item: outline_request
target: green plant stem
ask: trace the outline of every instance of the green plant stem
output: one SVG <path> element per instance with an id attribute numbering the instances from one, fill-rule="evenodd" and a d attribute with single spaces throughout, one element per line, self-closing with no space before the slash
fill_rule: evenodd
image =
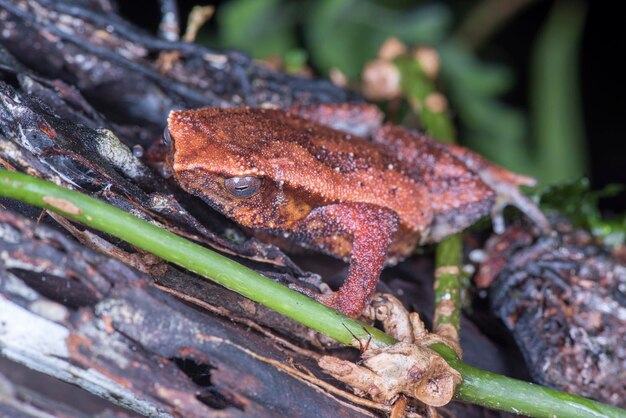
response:
<path id="1" fill-rule="evenodd" d="M 433 330 L 437 333 L 443 333 L 444 326 L 448 324 L 453 326 L 456 332 L 456 340 L 460 331 L 461 299 L 460 293 L 461 289 L 461 269 L 462 241 L 460 235 L 455 235 L 446 239 L 437 245 L 435 257 L 435 313 L 433 321 Z M 452 306 L 454 309 L 448 309 L 447 306 Z"/>
<path id="2" fill-rule="evenodd" d="M 0 170 L 0 196 L 19 200 L 26 203 L 51 210 L 66 217 L 126 241 L 142 249 L 218 283 L 332 338 L 345 345 L 358 346 L 358 339 L 370 339 L 373 346 L 382 346 L 396 343 L 393 338 L 379 330 L 349 318 L 301 294 L 276 283 L 252 270 L 197 244 L 150 224 L 104 202 L 23 174 Z M 626 411 L 582 398 L 475 369 L 459 360 L 449 347 L 439 344 L 430 347 L 438 352 L 456 369 L 462 374 L 464 380 L 457 390 L 456 399 L 489 407 L 536 417 L 578 417 L 583 416 L 606 417 L 626 417 Z"/>
<path id="3" fill-rule="evenodd" d="M 453 325 L 455 333 L 451 335 L 448 331 L 444 335 L 453 336 L 457 340 L 460 330 L 461 292 L 461 259 L 462 243 L 460 235 L 454 235 L 444 240 L 437 245 L 436 252 L 436 265 L 434 289 L 435 293 L 435 313 L 433 323 L 433 330 L 438 333 L 442 332 L 446 325 Z M 441 107 L 429 106 L 429 96 L 438 94 L 433 81 L 426 74 L 417 60 L 409 58 L 402 58 L 396 61 L 401 74 L 401 85 L 415 113 L 419 115 L 425 130 L 432 137 L 442 142 L 449 143 L 456 143 L 456 133 L 447 111 L 447 106 Z"/>
<path id="4" fill-rule="evenodd" d="M 456 399 L 496 409 L 532 417 L 558 418 L 581 417 L 589 418 L 608 417 L 626 417 L 626 410 L 614 407 L 563 392 L 478 369 L 460 361 L 452 349 L 442 344 L 435 344 L 430 347 L 442 355 L 451 366 L 461 373 L 464 380 L 462 384 L 457 387 Z"/>
<path id="5" fill-rule="evenodd" d="M 142 221 L 130 214 L 98 200 L 26 175 L 0 170 L 0 196 L 10 197 L 36 206 L 48 209 L 93 228 L 105 232 L 195 273 L 249 298 L 344 344 L 360 347 L 356 338 L 366 340 L 372 336 L 373 343 L 390 344 L 396 341 L 376 328 L 352 320 L 300 293 L 290 289 L 232 260 L 202 246 L 149 223 Z M 74 210 L 63 210 L 63 202 L 70 202 Z"/>

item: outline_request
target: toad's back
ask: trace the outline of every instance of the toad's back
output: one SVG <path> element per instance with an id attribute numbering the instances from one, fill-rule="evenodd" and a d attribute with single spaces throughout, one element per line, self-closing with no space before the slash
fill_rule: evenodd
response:
<path id="1" fill-rule="evenodd" d="M 444 147 L 424 137 L 415 136 L 416 146 L 411 157 L 396 155 L 382 138 L 376 137 L 374 142 L 313 123 L 280 110 L 242 108 L 236 109 L 205 108 L 194 111 L 172 112 L 168 128 L 179 138 L 183 138 L 185 146 L 177 146 L 174 164 L 180 169 L 201 169 L 227 176 L 263 176 L 283 185 L 299 190 L 301 196 L 309 196 L 312 201 L 327 203 L 363 202 L 390 209 L 397 214 L 403 227 L 413 231 L 423 231 L 442 210 L 458 209 L 490 198 L 494 194 L 478 177 Z"/>

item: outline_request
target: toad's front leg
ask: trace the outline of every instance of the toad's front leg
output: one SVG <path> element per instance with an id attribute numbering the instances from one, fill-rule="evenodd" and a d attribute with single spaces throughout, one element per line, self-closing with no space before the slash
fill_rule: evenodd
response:
<path id="1" fill-rule="evenodd" d="M 365 203 L 341 203 L 320 207 L 311 212 L 301 225 L 300 232 L 306 240 L 328 252 L 349 257 L 350 264 L 347 278 L 339 290 L 330 294 L 316 296 L 317 300 L 353 318 L 358 317 L 369 303 L 374 292 L 386 260 L 388 250 L 398 228 L 398 217 L 392 210 Z"/>

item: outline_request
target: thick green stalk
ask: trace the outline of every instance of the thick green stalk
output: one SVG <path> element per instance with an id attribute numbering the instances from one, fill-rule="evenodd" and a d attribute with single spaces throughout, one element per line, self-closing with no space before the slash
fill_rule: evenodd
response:
<path id="1" fill-rule="evenodd" d="M 21 174 L 0 170 L 0 196 L 17 199 L 32 205 L 52 210 L 70 219 L 107 233 L 204 277 L 247 297 L 344 344 L 359 346 L 355 338 L 367 340 L 370 334 L 374 343 L 388 344 L 393 343 L 393 339 L 378 329 L 350 319 L 302 294 L 288 288 L 226 257 L 163 229 L 141 220 L 126 212 L 100 201 L 73 191 L 56 186 L 51 183 Z"/>
<path id="2" fill-rule="evenodd" d="M 456 399 L 496 409 L 532 417 L 558 418 L 575 417 L 579 418 L 606 417 L 626 417 L 626 410 L 614 407 L 563 392 L 489 372 L 477 369 L 459 360 L 453 350 L 442 344 L 435 344 L 430 347 L 442 355 L 451 366 L 461 373 L 464 380 L 462 384 L 457 387 Z"/>
<path id="3" fill-rule="evenodd" d="M 346 345 L 359 346 L 355 338 L 368 340 L 371 334 L 372 345 L 382 346 L 396 343 L 394 339 L 379 330 L 344 316 L 241 265 L 208 249 L 148 223 L 96 199 L 81 194 L 23 174 L 0 170 L 0 196 L 16 199 L 35 206 L 45 208 L 126 241 L 140 248 L 216 282 L 334 339 Z M 462 374 L 464 380 L 457 390 L 456 399 L 497 409 L 525 414 L 534 417 L 626 417 L 626 411 L 582 398 L 475 369 L 459 360 L 449 348 L 439 343 L 431 347 L 442 355 L 456 369 Z"/>

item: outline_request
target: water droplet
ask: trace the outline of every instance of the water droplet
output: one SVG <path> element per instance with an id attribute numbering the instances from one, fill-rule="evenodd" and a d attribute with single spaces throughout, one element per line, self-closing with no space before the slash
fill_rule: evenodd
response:
<path id="1" fill-rule="evenodd" d="M 137 144 L 133 146 L 132 150 L 133 154 L 136 158 L 140 158 L 144 156 L 144 150 L 143 146 Z"/>

